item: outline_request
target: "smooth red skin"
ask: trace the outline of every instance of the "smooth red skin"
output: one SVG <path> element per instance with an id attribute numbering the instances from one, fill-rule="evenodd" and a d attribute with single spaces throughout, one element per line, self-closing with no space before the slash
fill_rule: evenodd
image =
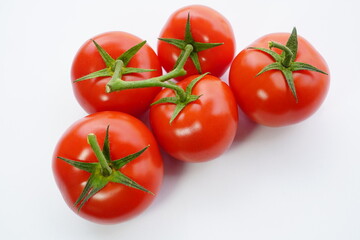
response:
<path id="1" fill-rule="evenodd" d="M 184 39 L 185 27 L 188 15 L 190 12 L 190 20 L 192 36 L 196 42 L 211 43 L 224 43 L 223 45 L 219 46 L 199 52 L 198 54 L 201 67 L 203 73 L 208 72 L 215 76 L 220 77 L 223 75 L 229 66 L 235 54 L 235 37 L 231 26 L 227 19 L 218 12 L 208 7 L 200 5 L 193 5 L 179 9 L 171 15 L 163 28 L 159 38 L 169 38 Z M 167 72 L 171 71 L 181 51 L 179 48 L 163 41 L 159 40 L 157 50 L 159 59 L 161 64 Z M 176 78 L 178 81 L 187 77 L 198 73 L 192 61 L 188 59 L 184 67 L 187 72 L 188 73 L 184 76 Z"/>
<path id="2" fill-rule="evenodd" d="M 260 72 L 264 67 L 275 61 L 267 54 L 256 50 L 244 49 L 235 58 L 231 66 L 229 74 L 229 83 L 239 106 L 249 118 L 257 123 L 268 126 L 275 127 L 284 126 L 301 122 L 310 116 L 320 107 L 326 96 L 329 88 L 330 80 L 329 75 L 319 73 L 305 70 L 293 72 L 294 81 L 298 98 L 298 104 L 295 99 L 290 90 L 282 73 L 278 70 L 272 70 L 264 73 L 256 77 L 256 74 Z M 298 36 L 298 52 L 296 61 L 310 64 L 323 71 L 329 74 L 329 70 L 325 61 L 309 42 L 300 36 Z M 256 47 L 268 48 L 269 41 L 274 41 L 285 45 L 289 37 L 289 33 L 274 33 L 262 37 L 249 46 Z M 278 53 L 282 52 L 276 49 Z M 268 98 L 264 98 L 265 94 Z"/>
<path id="3" fill-rule="evenodd" d="M 197 83 L 193 89 L 193 94 L 202 96 L 197 100 L 187 105 L 174 120 L 170 126 L 169 122 L 176 105 L 168 103 L 153 105 L 150 109 L 150 121 L 151 127 L 156 138 L 165 151 L 175 158 L 187 162 L 202 162 L 211 160 L 219 156 L 227 150 L 232 143 L 235 136 L 238 123 L 237 105 L 230 88 L 222 81 L 218 78 L 213 76 L 207 75 Z M 163 89 L 157 96 L 155 100 L 166 97 L 174 96 L 173 90 Z M 179 82 L 178 85 L 184 88 L 198 75 L 193 75 Z"/>
<path id="4" fill-rule="evenodd" d="M 57 158 L 59 156 L 75 160 L 87 162 L 98 162 L 87 141 L 87 134 L 94 133 L 97 137 L 100 146 L 102 146 L 104 140 L 106 127 L 110 125 L 109 135 L 111 154 L 113 160 L 119 159 L 140 150 L 146 146 L 151 145 L 143 154 L 119 170 L 124 174 L 155 194 L 159 191 L 163 175 L 163 165 L 162 158 L 159 152 L 158 146 L 152 134 L 141 121 L 127 114 L 118 112 L 100 112 L 86 117 L 76 122 L 63 134 L 56 147 L 53 157 L 53 171 L 56 182 L 66 203 L 75 213 L 88 220 L 103 224 L 112 224 L 124 221 L 133 217 L 144 211 L 153 201 L 155 196 L 145 192 L 117 183 L 110 183 L 88 200 L 79 212 L 73 205 L 81 193 L 90 175 L 90 173 L 78 169 Z"/>
<path id="5" fill-rule="evenodd" d="M 147 88 L 126 90 L 109 93 L 105 93 L 105 86 L 112 77 L 102 77 L 87 80 L 75 83 L 72 83 L 74 93 L 78 101 L 85 111 L 89 113 L 93 113 L 101 111 L 119 111 L 131 114 L 131 115 L 138 116 L 145 112 L 153 99 L 161 89 L 159 88 Z M 71 72 L 71 80 L 73 81 L 88 74 L 96 71 L 105 68 L 106 66 L 92 41 L 88 40 L 78 51 L 73 61 Z M 162 69 L 156 54 L 150 46 L 146 44 L 136 54 L 126 67 L 131 67 L 149 69 L 156 69 L 156 71 L 150 72 L 123 75 L 122 79 L 126 81 L 136 81 L 158 76 L 162 74 Z M 92 38 L 101 46 L 115 59 L 123 53 L 138 43 L 143 42 L 140 38 L 125 32 L 116 31 L 118 32 L 107 32 Z"/>

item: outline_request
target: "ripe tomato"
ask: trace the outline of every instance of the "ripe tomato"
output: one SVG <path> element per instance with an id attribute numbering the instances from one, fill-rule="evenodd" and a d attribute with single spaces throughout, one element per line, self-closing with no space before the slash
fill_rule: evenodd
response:
<path id="1" fill-rule="evenodd" d="M 228 85 L 216 77 L 210 75 L 206 75 L 193 87 L 192 94 L 200 96 L 197 100 L 188 104 L 170 124 L 169 122 L 175 109 L 175 104 L 167 103 L 156 104 L 151 106 L 150 111 L 150 124 L 156 138 L 165 151 L 175 158 L 181 160 L 189 162 L 201 162 L 210 160 L 215 158 L 227 150 L 233 141 L 235 136 L 238 122 L 237 106 L 231 90 Z M 174 92 L 169 89 L 163 89 L 153 101 L 169 97 L 174 97 Z M 177 83 L 177 85 L 185 89 L 190 82 L 199 75 L 193 75 Z"/>
<path id="2" fill-rule="evenodd" d="M 221 77 L 227 69 L 233 59 L 235 51 L 235 40 L 232 28 L 226 18 L 216 11 L 208 7 L 199 5 L 191 5 L 178 10 L 171 15 L 163 28 L 159 38 L 181 39 L 182 40 L 186 39 L 185 35 L 185 31 L 188 15 L 189 13 L 192 38 L 195 42 L 204 43 L 223 43 L 222 45 L 204 50 L 197 53 L 202 73 L 209 72 L 214 76 Z M 158 54 L 161 64 L 167 72 L 172 70 L 181 52 L 181 49 L 160 39 L 158 42 Z M 195 68 L 194 62 L 189 58 L 184 67 L 187 72 L 185 76 L 175 78 L 179 80 L 188 76 L 201 73 Z M 194 47 L 196 53 L 196 47 Z"/>
<path id="3" fill-rule="evenodd" d="M 110 77 L 99 77 L 77 82 L 72 84 L 74 93 L 79 103 L 88 113 L 92 113 L 100 111 L 121 111 L 136 116 L 142 114 L 149 106 L 152 100 L 160 90 L 160 88 L 154 88 L 132 89 L 118 92 L 106 93 L 105 88 L 107 82 L 112 78 Z M 91 73 L 105 68 L 106 66 L 94 43 L 89 39 L 78 51 L 73 61 L 71 72 L 71 76 L 72 82 Z M 134 73 L 123 75 L 122 79 L 126 81 L 134 81 L 141 80 L 161 75 L 162 70 L 156 54 L 146 43 L 133 57 L 128 64 L 127 67 L 147 69 L 153 69 L 156 71 L 138 73 Z M 135 36 L 125 32 L 115 32 L 107 32 L 99 35 L 93 38 L 113 59 L 115 59 L 132 47 L 143 41 Z"/>
<path id="4" fill-rule="evenodd" d="M 77 200 L 84 189 L 85 184 L 90 177 L 90 173 L 75 167 L 57 157 L 60 157 L 75 160 L 84 163 L 96 163 L 97 159 L 91 147 L 87 142 L 87 135 L 92 132 L 96 135 L 100 145 L 104 142 L 107 125 L 109 128 L 109 138 L 110 155 L 112 160 L 116 160 L 137 152 L 147 146 L 150 146 L 139 156 L 119 169 L 120 172 L 156 195 L 160 187 L 163 175 L 163 165 L 161 156 L 156 142 L 152 134 L 142 122 L 130 115 L 119 112 L 100 112 L 88 116 L 74 123 L 63 135 L 59 141 L 54 152 L 53 161 L 53 171 L 56 182 L 67 205 L 76 213 L 82 217 L 91 221 L 104 224 L 115 223 L 126 220 L 137 215 L 146 209 L 154 199 L 154 195 L 148 193 L 116 182 L 110 182 L 87 201 L 79 211 L 74 204 Z"/>
<path id="5" fill-rule="evenodd" d="M 234 93 L 236 99 L 240 107 L 249 118 L 260 124 L 268 126 L 283 126 L 297 123 L 307 118 L 317 110 L 325 99 L 329 86 L 329 75 L 318 72 L 306 70 L 295 71 L 292 73 L 293 81 L 297 95 L 297 100 L 288 85 L 283 73 L 279 70 L 270 70 L 256 76 L 264 67 L 274 63 L 274 59 L 270 57 L 270 55 L 258 50 L 247 48 L 240 52 L 235 58 L 231 66 L 229 76 L 229 83 Z M 306 63 L 311 65 L 329 74 L 328 66 L 325 61 L 309 42 L 300 36 L 297 37 L 298 44 L 295 62 Z M 276 42 L 285 45 L 290 36 L 288 33 L 274 33 L 262 37 L 251 44 L 250 47 L 267 48 L 270 41 Z M 281 53 L 280 49 L 274 49 L 274 52 Z"/>

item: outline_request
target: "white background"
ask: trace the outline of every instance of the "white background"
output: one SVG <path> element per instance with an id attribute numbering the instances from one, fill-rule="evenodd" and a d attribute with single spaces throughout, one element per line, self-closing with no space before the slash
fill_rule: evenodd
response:
<path id="1" fill-rule="evenodd" d="M 273 32 L 289 32 L 295 25 L 299 33 L 312 43 L 328 62 L 331 72 L 331 86 L 327 99 L 317 113 L 301 124 L 280 128 L 257 127 L 242 116 L 237 136 L 230 150 L 216 160 L 200 164 L 187 164 L 165 158 L 165 176 L 162 190 L 153 204 L 141 215 L 127 222 L 115 225 L 98 225 L 84 220 L 73 213 L 64 202 L 54 181 L 51 167 L 52 155 L 56 142 L 67 127 L 86 114 L 73 97 L 70 80 L 70 68 L 74 55 L 83 42 L 97 34 L 115 30 L 127 31 L 147 40 L 150 45 L 156 49 L 156 39 L 168 17 L 173 11 L 195 1 L 39 1 L 1 0 L 0 5 L 0 102 L 1 106 L 0 129 L 1 148 L 0 183 L 0 230 L 2 239 L 207 239 L 285 240 L 360 240 L 360 234 L 360 107 L 359 14 L 358 1 L 287 1 L 269 0 L 234 1 L 220 0 L 195 2 L 210 6 L 225 15 L 232 24 L 237 40 L 237 52 L 262 35 Z"/>

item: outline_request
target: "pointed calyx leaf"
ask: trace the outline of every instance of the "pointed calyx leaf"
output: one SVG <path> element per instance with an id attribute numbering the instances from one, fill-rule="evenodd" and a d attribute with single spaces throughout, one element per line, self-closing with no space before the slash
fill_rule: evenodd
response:
<path id="1" fill-rule="evenodd" d="M 106 65 L 106 67 L 111 67 L 113 66 L 115 61 L 95 40 L 92 40 L 92 41 L 96 47 L 103 60 Z"/>
<path id="2" fill-rule="evenodd" d="M 124 166 L 138 157 L 147 150 L 149 146 L 147 146 L 137 152 L 129 155 L 120 159 L 116 160 L 113 161 L 112 164 L 114 168 L 114 169 L 119 170 Z"/>
<path id="3" fill-rule="evenodd" d="M 76 82 L 80 82 L 81 81 L 90 79 L 99 77 L 103 77 L 112 76 L 112 72 L 110 68 L 105 68 L 100 70 L 89 74 L 75 80 L 74 83 Z"/>
<path id="4" fill-rule="evenodd" d="M 74 207 L 77 207 L 79 212 L 83 206 L 87 201 L 104 187 L 108 184 L 109 180 L 100 174 L 99 173 L 99 177 L 96 177 L 96 175 L 92 173 L 89 178 L 82 192 L 79 197 L 74 204 Z"/>
<path id="5" fill-rule="evenodd" d="M 198 55 L 196 52 L 192 52 L 190 55 L 190 59 L 191 59 L 195 67 L 199 74 L 201 74 L 202 73 L 201 66 Z"/>
<path id="6" fill-rule="evenodd" d="M 296 102 L 298 102 L 298 98 L 293 77 L 293 72 L 296 71 L 305 70 L 318 72 L 327 75 L 327 73 L 309 64 L 295 61 L 297 56 L 298 48 L 298 41 L 296 28 L 293 28 L 291 35 L 287 41 L 286 46 L 276 42 L 269 42 L 269 49 L 265 48 L 249 47 L 249 49 L 257 50 L 265 53 L 269 55 L 273 58 L 275 62 L 268 65 L 263 68 L 256 76 L 258 76 L 268 71 L 273 70 L 278 70 L 282 72 L 286 80 L 288 86 Z M 270 49 L 277 48 L 283 51 L 279 54 Z"/>
<path id="7" fill-rule="evenodd" d="M 146 44 L 146 41 L 144 41 L 132 47 L 125 52 L 120 56 L 116 59 L 118 60 L 122 60 L 124 64 L 124 66 L 126 66 L 137 52 Z"/>
<path id="8" fill-rule="evenodd" d="M 137 152 L 117 160 L 111 161 L 111 155 L 109 133 L 109 125 L 106 130 L 102 151 L 100 148 L 95 135 L 90 133 L 87 139 L 89 144 L 98 160 L 98 162 L 85 162 L 78 160 L 72 160 L 62 157 L 56 157 L 67 163 L 74 167 L 87 172 L 91 174 L 82 192 L 74 204 L 74 205 L 79 211 L 87 201 L 110 182 L 118 183 L 152 194 L 153 193 L 137 183 L 133 180 L 121 172 L 121 168 L 132 161 L 136 159 L 147 150 L 149 146 L 147 146 Z"/>
<path id="9" fill-rule="evenodd" d="M 130 178 L 120 172 L 115 172 L 117 173 L 111 176 L 111 181 L 117 183 L 118 183 L 134 188 L 145 192 L 154 195 L 154 193 L 153 193 L 147 189 L 140 185 Z"/>
<path id="10" fill-rule="evenodd" d="M 294 27 L 290 36 L 286 44 L 286 47 L 289 48 L 293 55 L 291 61 L 293 61 L 294 62 L 297 56 L 298 46 L 297 31 L 295 27 Z M 285 55 L 285 52 L 286 51 L 282 52 L 282 56 L 284 59 Z"/>
<path id="11" fill-rule="evenodd" d="M 182 50 L 181 51 L 180 56 L 177 58 L 180 59 L 182 55 L 185 50 L 185 46 L 189 44 L 193 46 L 193 50 L 191 54 L 190 53 L 190 58 L 192 61 L 199 74 L 202 74 L 201 66 L 199 60 L 198 54 L 201 50 L 202 51 L 222 45 L 224 43 L 210 43 L 196 42 L 193 38 L 191 30 L 190 13 L 189 11 L 187 18 L 187 22 L 186 20 L 184 39 L 164 38 L 159 38 L 159 41 L 160 40 L 173 45 L 177 47 Z M 174 68 L 175 69 L 178 64 L 178 62 L 176 62 Z"/>
<path id="12" fill-rule="evenodd" d="M 269 49 L 263 48 L 254 47 L 250 47 L 247 49 L 252 49 L 261 51 L 268 54 L 269 55 L 277 62 L 280 62 L 282 59 L 282 57 L 277 53 Z"/>
<path id="13" fill-rule="evenodd" d="M 181 49 L 184 49 L 187 44 L 184 40 L 179 39 L 167 38 L 159 38 L 159 40 L 166 42 L 175 46 Z"/>
<path id="14" fill-rule="evenodd" d="M 208 74 L 209 73 L 204 73 L 191 81 L 187 86 L 184 93 L 184 97 L 179 96 L 176 90 L 175 93 L 175 97 L 168 97 L 160 99 L 159 100 L 152 103 L 153 104 L 151 105 L 168 103 L 175 104 L 175 109 L 172 115 L 169 123 L 171 124 L 185 107 L 190 103 L 195 101 L 199 99 L 201 96 L 196 95 L 192 95 L 192 91 L 197 82 L 199 82 L 204 76 Z"/>
<path id="15" fill-rule="evenodd" d="M 292 71 L 288 69 L 284 69 L 283 71 L 282 69 L 282 72 L 286 80 L 287 84 L 290 89 L 290 90 L 296 101 L 297 103 L 298 101 L 298 99 L 295 87 L 294 80 L 293 78 Z"/>
<path id="16" fill-rule="evenodd" d="M 178 102 L 178 104 L 177 102 L 173 113 L 170 119 L 169 124 L 171 125 L 172 123 L 179 114 L 186 106 L 187 104 L 184 102 Z"/>
<path id="17" fill-rule="evenodd" d="M 257 74 L 256 76 L 258 76 L 265 72 L 272 70 L 278 70 L 283 68 L 281 64 L 282 63 L 277 62 L 273 62 L 275 63 L 272 63 L 266 66 L 258 73 Z"/>
<path id="18" fill-rule="evenodd" d="M 127 66 L 131 60 L 135 55 L 146 43 L 146 40 L 132 47 L 126 51 L 117 58 L 115 59 L 110 56 L 95 40 L 92 40 L 95 46 L 106 66 L 105 68 L 88 74 L 75 80 L 73 83 L 82 81 L 99 77 L 105 77 L 122 78 L 120 77 L 126 74 L 137 73 L 156 71 L 156 69 L 147 69 L 127 67 Z M 116 72 L 116 62 L 120 62 L 118 61 L 122 61 L 122 66 L 119 72 Z"/>
<path id="19" fill-rule="evenodd" d="M 210 73 L 205 73 L 201 75 L 192 80 L 186 88 L 186 93 L 190 95 L 194 86 L 206 75 Z"/>
<path id="20" fill-rule="evenodd" d="M 57 158 L 58 158 L 75 167 L 76 168 L 81 169 L 79 170 L 84 170 L 84 171 L 92 173 L 98 165 L 98 163 L 88 163 L 84 162 L 76 161 L 61 157 L 58 156 Z"/>
<path id="21" fill-rule="evenodd" d="M 327 73 L 309 64 L 300 62 L 294 62 L 291 66 L 290 70 L 295 71 L 306 70 L 318 72 L 324 74 L 328 75 L 327 74 Z"/>
<path id="22" fill-rule="evenodd" d="M 106 129 L 106 132 L 104 141 L 103 145 L 103 149 L 102 151 L 105 158 L 107 162 L 110 162 L 111 160 L 110 151 L 109 134 L 109 129 L 110 125 L 108 125 Z"/>
<path id="23" fill-rule="evenodd" d="M 166 98 L 162 98 L 152 103 L 151 106 L 154 105 L 158 104 L 169 103 L 176 104 L 178 101 L 178 97 L 164 97 Z"/>

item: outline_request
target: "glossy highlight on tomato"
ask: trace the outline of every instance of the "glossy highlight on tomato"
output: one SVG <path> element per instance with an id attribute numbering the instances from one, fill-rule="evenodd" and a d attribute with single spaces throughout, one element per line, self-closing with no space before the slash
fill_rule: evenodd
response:
<path id="1" fill-rule="evenodd" d="M 232 143 L 235 136 L 238 123 L 238 115 L 236 102 L 230 88 L 225 82 L 214 76 L 206 75 L 194 86 L 192 93 L 201 97 L 197 100 L 188 104 L 174 120 L 171 124 L 169 122 L 175 109 L 175 104 L 165 103 L 152 105 L 150 109 L 150 124 L 156 138 L 165 151 L 178 160 L 189 162 L 202 162 L 214 159 L 226 151 Z M 163 89 L 153 101 L 163 98 L 175 96 L 173 91 L 169 89 Z M 179 82 L 178 85 L 185 89 L 188 84 L 199 75 L 193 75 Z"/>
<path id="2" fill-rule="evenodd" d="M 115 59 L 135 45 L 143 41 L 139 38 L 126 32 L 115 31 L 113 32 L 108 32 L 98 35 L 84 43 L 78 51 L 73 61 L 71 72 L 72 87 L 76 98 L 85 111 L 91 114 L 100 111 L 121 111 L 135 116 L 139 116 L 147 110 L 152 100 L 160 90 L 162 88 L 152 88 L 132 89 L 109 93 L 106 92 L 106 84 L 110 81 L 111 77 L 98 77 L 74 83 L 74 81 L 91 73 L 105 68 L 106 66 L 95 45 L 92 40 L 96 41 L 111 57 Z M 123 81 L 136 81 L 158 76 L 162 75 L 162 69 L 156 54 L 150 46 L 146 44 L 133 56 L 127 67 L 135 68 L 150 69 L 155 71 L 136 73 L 131 73 L 122 76 Z"/>
<path id="3" fill-rule="evenodd" d="M 160 34 L 159 38 L 164 38 L 185 39 L 185 29 L 188 16 L 190 17 L 191 33 L 195 42 L 206 43 L 222 43 L 222 45 L 218 46 L 198 52 L 198 57 L 202 72 L 203 73 L 209 72 L 210 74 L 218 77 L 222 76 L 229 66 L 235 54 L 235 37 L 231 25 L 225 17 L 213 9 L 206 6 L 198 5 L 192 5 L 190 6 L 184 7 L 176 11 L 169 17 Z M 181 50 L 177 47 L 164 41 L 159 40 L 157 48 L 158 56 L 161 64 L 167 72 L 172 70 L 180 54 Z M 195 67 L 195 66 L 191 59 L 188 59 L 184 67 L 187 72 L 185 76 L 178 77 L 175 79 L 180 80 L 195 74 L 200 74 Z"/>
<path id="4" fill-rule="evenodd" d="M 139 120 L 128 114 L 117 112 L 106 111 L 93 114 L 80 119 L 67 129 L 59 141 L 54 152 L 52 168 L 56 182 L 67 205 L 77 214 L 86 219 L 97 223 L 106 224 L 112 224 L 121 222 L 136 216 L 145 210 L 151 204 L 159 190 L 162 182 L 163 172 L 163 164 L 157 143 L 149 129 Z M 86 202 L 80 210 L 74 204 L 82 192 L 86 183 L 89 179 L 90 173 L 72 166 L 58 158 L 59 156 L 65 158 L 72 159 L 83 162 L 89 162 L 96 163 L 97 159 L 87 141 L 87 135 L 90 133 L 96 134 L 100 145 L 104 144 L 105 130 L 109 125 L 109 132 L 110 154 L 113 160 L 119 159 L 134 153 L 148 146 L 148 148 L 138 157 L 129 163 L 122 167 L 119 171 L 134 181 L 152 192 L 152 194 L 121 184 L 112 182 L 109 183 Z"/>
<path id="5" fill-rule="evenodd" d="M 229 84 L 233 91 L 238 104 L 244 113 L 255 122 L 266 126 L 277 127 L 298 123 L 306 119 L 319 109 L 327 94 L 330 82 L 329 69 L 326 62 L 317 50 L 306 40 L 302 37 L 298 35 L 298 47 L 295 62 L 300 62 L 309 64 L 327 73 L 327 74 L 306 70 L 294 71 L 292 74 L 297 95 L 297 98 L 295 98 L 288 85 L 284 76 L 280 70 L 271 70 L 263 73 L 257 76 L 259 72 L 274 61 L 269 55 L 259 50 L 247 48 L 240 52 L 235 58 L 231 66 L 229 76 Z M 290 35 L 289 33 L 274 33 L 261 37 L 248 47 L 267 48 L 270 41 L 276 42 L 285 45 Z M 277 49 L 271 49 L 280 54 L 281 50 Z"/>

